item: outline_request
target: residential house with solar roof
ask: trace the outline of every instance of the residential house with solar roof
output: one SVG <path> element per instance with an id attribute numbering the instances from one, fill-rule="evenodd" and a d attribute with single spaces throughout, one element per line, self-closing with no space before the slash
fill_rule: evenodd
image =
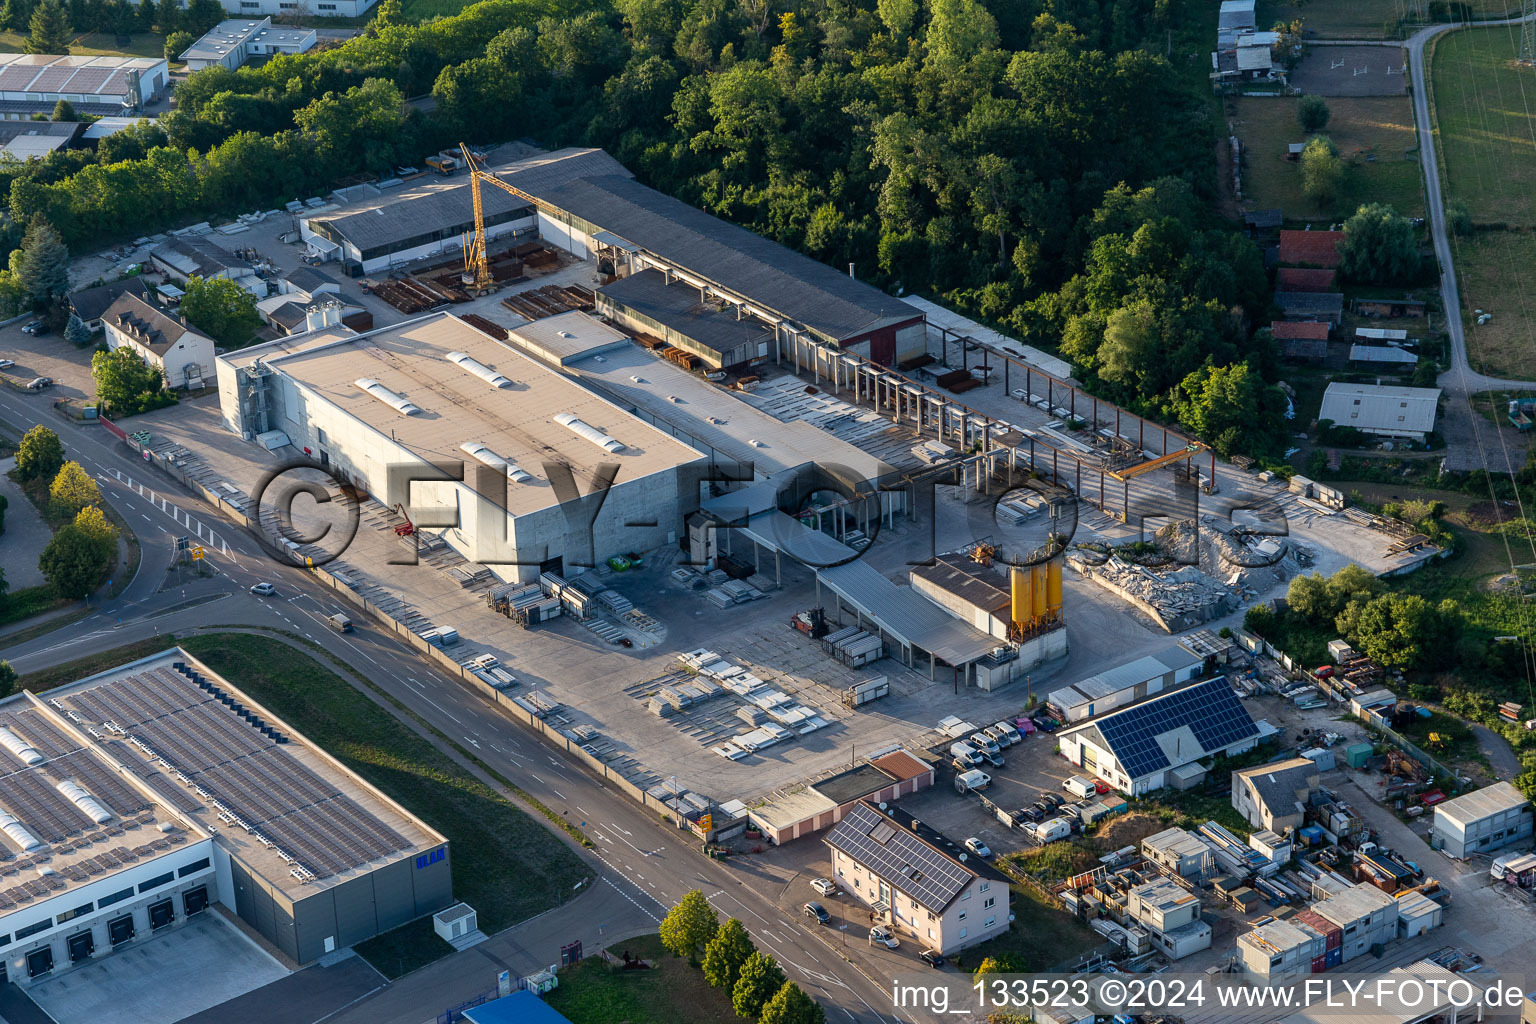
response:
<path id="1" fill-rule="evenodd" d="M 823 840 L 831 851 L 833 878 L 840 887 L 873 909 L 876 918 L 899 935 L 946 955 L 991 938 L 1007 930 L 1010 922 L 1008 879 L 986 861 L 971 854 L 897 807 L 883 813 L 869 802 L 859 802 Z"/>
<path id="2" fill-rule="evenodd" d="M 1203 776 L 1199 763 L 1216 755 L 1234 755 L 1253 749 L 1264 734 L 1225 679 L 1217 678 L 1156 697 L 1058 733 L 1061 754 L 1090 774 L 1101 778 L 1132 798 L 1171 785 L 1181 787 L 1196 774 Z"/>

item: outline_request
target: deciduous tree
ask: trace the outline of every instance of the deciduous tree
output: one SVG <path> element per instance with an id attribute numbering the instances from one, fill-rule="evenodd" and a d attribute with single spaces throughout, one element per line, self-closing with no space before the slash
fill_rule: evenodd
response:
<path id="1" fill-rule="evenodd" d="M 690 890 L 667 914 L 660 925 L 659 932 L 663 944 L 677 956 L 687 956 L 692 960 L 700 953 L 715 935 L 719 927 L 717 915 L 699 890 Z"/>
<path id="2" fill-rule="evenodd" d="M 1326 101 L 1320 95 L 1308 94 L 1301 97 L 1297 106 L 1297 118 L 1301 128 L 1307 135 L 1319 132 L 1327 125 L 1330 115 L 1330 110 Z"/>
<path id="3" fill-rule="evenodd" d="M 50 513 L 58 519 L 72 519 L 85 507 L 101 503 L 101 495 L 97 484 L 78 462 L 65 461 L 50 485 L 49 494 Z"/>
<path id="4" fill-rule="evenodd" d="M 231 280 L 224 278 L 206 279 L 195 276 L 188 280 L 180 308 L 188 323 L 223 345 L 234 346 L 248 343 L 261 322 L 254 295 Z"/>
<path id="5" fill-rule="evenodd" d="M 742 966 L 756 949 L 739 919 L 730 918 L 720 928 L 706 946 L 702 966 L 705 977 L 713 987 L 730 991 L 734 988 Z"/>
<path id="6" fill-rule="evenodd" d="M 46 479 L 51 480 L 58 472 L 64 461 L 64 449 L 57 433 L 40 424 L 32 427 L 23 437 L 17 450 L 16 461 L 16 474 L 23 481 Z"/>
<path id="7" fill-rule="evenodd" d="M 179 61 L 183 53 L 195 42 L 195 38 L 191 33 L 184 30 L 178 30 L 172 32 L 165 37 L 163 51 L 165 58 L 169 61 Z"/>
<path id="8" fill-rule="evenodd" d="M 825 1024 L 825 1010 L 808 995 L 794 981 L 785 981 L 777 993 L 764 1005 L 759 1024 Z"/>
<path id="9" fill-rule="evenodd" d="M 1373 284 L 1392 284 L 1408 282 L 1417 273 L 1420 260 L 1419 247 L 1412 224 L 1389 205 L 1380 203 L 1362 205 L 1346 222 L 1344 227 L 1345 237 L 1339 248 L 1341 273 L 1352 280 Z"/>
<path id="10" fill-rule="evenodd" d="M 94 352 L 92 359 L 92 374 L 95 381 L 97 398 L 104 404 L 110 413 L 116 416 L 130 416 L 173 403 L 174 395 L 167 391 L 164 376 L 158 367 L 152 366 L 133 349 L 122 346 L 116 349 Z"/>
<path id="11" fill-rule="evenodd" d="M 1342 186 L 1345 169 L 1336 147 L 1326 135 L 1313 136 L 1304 148 L 1300 160 L 1304 195 L 1318 207 L 1329 207 L 1338 199 Z"/>
<path id="12" fill-rule="evenodd" d="M 51 122 L 77 122 L 79 118 L 72 104 L 66 99 L 61 98 L 57 102 L 51 114 Z"/>
<path id="13" fill-rule="evenodd" d="M 18 675 L 8 660 L 0 660 L 0 698 L 9 696 L 15 692 Z"/>
<path id="14" fill-rule="evenodd" d="M 774 958 L 756 950 L 744 963 L 732 993 L 732 1005 L 738 1015 L 749 1020 L 759 1019 L 764 1007 L 785 984 L 784 974 Z"/>
<path id="15" fill-rule="evenodd" d="M 85 597 L 100 585 L 110 564 L 101 554 L 99 543 L 68 522 L 56 532 L 39 559 L 39 567 L 47 581 L 61 597 L 72 600 Z"/>

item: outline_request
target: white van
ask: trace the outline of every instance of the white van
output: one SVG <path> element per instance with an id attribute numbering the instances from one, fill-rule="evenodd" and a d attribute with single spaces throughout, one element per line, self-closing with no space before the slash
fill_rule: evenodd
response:
<path id="1" fill-rule="evenodd" d="M 1082 776 L 1074 776 L 1064 782 L 1063 787 L 1066 791 L 1079 798 L 1085 798 L 1094 795 L 1097 791 L 1092 781 Z"/>
<path id="2" fill-rule="evenodd" d="M 975 731 L 967 738 L 967 742 L 978 749 L 994 754 L 1000 753 L 1000 749 L 996 741 L 980 731 Z"/>
<path id="3" fill-rule="evenodd" d="M 984 762 L 980 753 L 969 743 L 962 741 L 951 744 L 949 751 L 951 756 L 963 762 L 978 766 Z"/>
<path id="4" fill-rule="evenodd" d="M 991 778 L 987 773 L 977 770 L 973 770 L 957 775 L 955 783 L 958 792 L 978 791 L 986 788 L 991 783 Z"/>

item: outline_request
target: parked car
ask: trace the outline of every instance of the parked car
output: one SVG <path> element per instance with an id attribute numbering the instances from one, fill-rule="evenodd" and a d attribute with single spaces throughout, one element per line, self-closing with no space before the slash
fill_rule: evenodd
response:
<path id="1" fill-rule="evenodd" d="M 42 335 L 47 333 L 47 325 L 41 320 L 35 320 L 29 322 L 25 325 L 21 329 L 24 334 L 33 335 Z"/>
<path id="2" fill-rule="evenodd" d="M 1092 781 L 1097 794 L 1102 795 L 1110 792 L 1111 788 L 1109 784 L 1103 780 L 1095 777 Z"/>
<path id="3" fill-rule="evenodd" d="M 991 850 L 983 841 L 976 837 L 970 837 L 965 840 L 963 844 L 968 851 L 974 855 L 983 858 L 987 858 L 991 856 Z"/>
<path id="4" fill-rule="evenodd" d="M 995 767 L 1000 769 L 1005 767 L 1005 761 L 998 753 L 990 752 L 983 752 L 982 756 L 985 761 Z"/>
<path id="5" fill-rule="evenodd" d="M 9 359 L 0 359 L 0 369 L 9 369 L 14 367 L 15 365 L 14 361 Z"/>
<path id="6" fill-rule="evenodd" d="M 919 959 L 932 968 L 938 968 L 943 966 L 945 962 L 944 957 L 937 951 L 930 949 L 925 949 L 918 954 Z"/>
<path id="7" fill-rule="evenodd" d="M 885 926 L 878 925 L 869 929 L 868 938 L 871 944 L 879 943 L 891 949 L 899 948 L 900 944 L 899 939 L 892 934 Z"/>
<path id="8" fill-rule="evenodd" d="M 1002 742 L 1011 745 L 1022 742 L 1023 738 L 1015 726 L 1005 721 L 999 721 L 992 728 L 993 734 Z"/>
<path id="9" fill-rule="evenodd" d="M 804 915 L 810 918 L 814 918 L 820 924 L 826 925 L 830 920 L 830 915 L 824 907 L 818 903 L 814 902 L 806 902 L 803 907 L 803 911 Z"/>
<path id="10" fill-rule="evenodd" d="M 275 592 L 275 586 L 269 582 L 260 582 L 250 587 L 250 593 L 261 596 L 272 596 Z"/>
<path id="11" fill-rule="evenodd" d="M 1041 801 L 1046 804 L 1053 810 L 1061 806 L 1065 801 L 1063 797 L 1055 793 L 1047 793 L 1042 795 Z"/>
<path id="12" fill-rule="evenodd" d="M 26 386 L 28 390 L 36 391 L 40 391 L 52 386 L 54 382 L 52 378 L 44 376 L 33 378 Z"/>
<path id="13" fill-rule="evenodd" d="M 995 754 L 999 752 L 999 748 L 995 740 L 978 731 L 971 734 L 966 741 L 979 752 Z"/>
<path id="14" fill-rule="evenodd" d="M 824 878 L 817 878 L 810 883 L 811 887 L 819 894 L 825 897 L 830 897 L 836 894 L 838 890 L 836 884 L 831 880 Z"/>
<path id="15" fill-rule="evenodd" d="M 1042 813 L 1039 806 L 1021 808 L 1014 812 L 1012 816 L 1018 821 L 1038 822 L 1041 819 Z"/>

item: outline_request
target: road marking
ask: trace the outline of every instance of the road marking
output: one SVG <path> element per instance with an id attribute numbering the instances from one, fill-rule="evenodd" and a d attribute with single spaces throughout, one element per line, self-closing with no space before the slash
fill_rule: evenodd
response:
<path id="1" fill-rule="evenodd" d="M 652 920 L 659 923 L 661 919 L 652 912 L 643 906 L 626 892 L 614 883 L 612 879 L 605 876 L 603 880 L 611 886 L 622 896 Z M 603 859 L 599 853 L 598 858 Z"/>
<path id="2" fill-rule="evenodd" d="M 782 943 L 774 934 L 774 933 L 765 929 L 760 929 L 761 933 L 777 945 L 782 945 Z"/>
<path id="3" fill-rule="evenodd" d="M 551 787 L 551 791 L 558 797 L 562 800 L 568 799 L 563 794 Z"/>
<path id="4" fill-rule="evenodd" d="M 466 736 L 467 743 L 468 742 L 477 749 L 480 749 L 480 744 L 475 740 Z"/>
<path id="5" fill-rule="evenodd" d="M 141 517 L 147 522 L 151 522 L 150 517 L 141 513 Z"/>
<path id="6" fill-rule="evenodd" d="M 529 775 L 536 780 L 542 785 L 547 785 L 544 780 L 537 775 L 537 774 L 530 771 Z"/>
<path id="7" fill-rule="evenodd" d="M 423 699 L 426 700 L 448 717 L 461 725 L 463 724 L 462 722 L 440 705 L 429 697 L 423 695 Z"/>
<path id="8" fill-rule="evenodd" d="M 583 808 L 578 805 L 577 804 L 576 808 L 581 814 L 590 816 L 588 812 Z"/>

